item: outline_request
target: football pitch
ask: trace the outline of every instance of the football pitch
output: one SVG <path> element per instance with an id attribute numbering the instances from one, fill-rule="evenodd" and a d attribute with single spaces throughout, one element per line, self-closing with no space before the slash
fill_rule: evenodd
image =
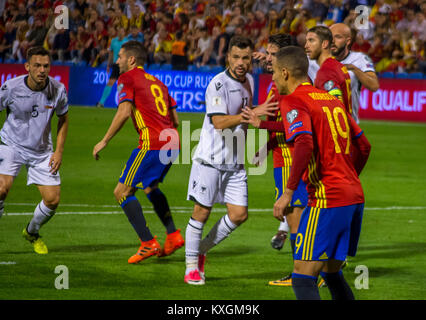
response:
<path id="1" fill-rule="evenodd" d="M 270 241 L 279 224 L 272 215 L 274 188 L 271 154 L 266 173 L 262 175 L 249 175 L 249 219 L 228 238 L 206 255 L 206 286 L 190 286 L 184 283 L 185 259 L 183 248 L 168 257 L 161 258 L 153 257 L 137 265 L 129 265 L 126 260 L 137 251 L 140 242 L 120 207 L 116 204 L 113 193 L 119 175 L 132 150 L 137 146 L 137 135 L 130 120 L 100 155 L 102 159 L 95 161 L 92 156 L 93 146 L 104 136 L 116 109 L 100 109 L 74 106 L 69 109 L 70 125 L 60 174 L 62 180 L 61 203 L 54 218 L 41 229 L 41 234 L 49 249 L 49 255 L 37 255 L 30 244 L 22 238 L 21 232 L 31 218 L 33 210 L 41 198 L 35 186 L 26 187 L 26 169 L 21 170 L 5 203 L 5 214 L 0 220 L 0 299 L 20 299 L 169 300 L 292 300 L 296 298 L 290 287 L 268 286 L 268 281 L 277 279 L 291 272 L 292 264 L 289 241 L 280 252 L 271 248 Z M 372 153 L 361 177 L 366 199 L 363 226 L 357 256 L 351 259 L 343 272 L 357 299 L 371 300 L 426 299 L 426 289 L 426 131 L 426 124 L 366 121 L 360 123 L 372 145 Z M 181 228 L 183 235 L 192 210 L 192 203 L 185 199 L 191 164 L 177 164 L 172 167 L 160 188 L 167 196 L 177 228 Z M 165 230 L 142 191 L 137 192 L 150 228 L 162 244 L 165 239 Z M 191 132 L 202 126 L 203 114 L 181 114 L 180 120 L 189 121 Z M 216 205 L 204 230 L 204 235 L 225 212 L 224 207 Z M 320 288 L 321 299 L 330 299 L 328 288 Z M 68 289 L 57 289 L 65 283 L 63 269 L 68 271 Z M 55 116 L 53 122 L 53 132 L 57 132 Z M 5 115 L 2 111 L 0 121 L 2 127 Z"/>

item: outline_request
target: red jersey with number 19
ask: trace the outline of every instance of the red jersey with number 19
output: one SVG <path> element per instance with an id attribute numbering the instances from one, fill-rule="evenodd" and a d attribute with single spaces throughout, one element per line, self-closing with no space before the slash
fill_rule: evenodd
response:
<path id="1" fill-rule="evenodd" d="M 171 119 L 169 110 L 176 107 L 176 102 L 169 94 L 168 89 L 160 80 L 144 71 L 143 67 L 138 67 L 119 75 L 117 87 L 119 104 L 125 101 L 130 101 L 133 105 L 132 119 L 135 127 L 139 135 L 139 149 L 146 150 L 161 150 L 167 143 L 167 149 L 172 150 L 180 150 L 180 144 L 179 135 Z"/>
<path id="2" fill-rule="evenodd" d="M 281 101 L 280 107 L 286 132 L 286 137 L 288 142 L 294 141 L 297 135 L 304 134 L 310 134 L 313 138 L 313 152 L 308 167 L 303 176 L 303 180 L 306 182 L 309 195 L 308 205 L 312 207 L 327 208 L 346 206 L 365 202 L 360 181 L 352 161 L 351 155 L 353 151 L 352 140 L 361 136 L 363 132 L 345 109 L 344 105 L 339 100 L 323 90 L 318 89 L 307 83 L 303 83 L 291 94 L 284 97 Z"/>

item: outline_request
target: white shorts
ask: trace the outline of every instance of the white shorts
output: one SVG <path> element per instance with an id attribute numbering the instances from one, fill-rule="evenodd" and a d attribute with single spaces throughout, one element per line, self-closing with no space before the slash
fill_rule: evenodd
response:
<path id="1" fill-rule="evenodd" d="M 28 172 L 27 181 L 27 185 L 34 184 L 45 186 L 54 185 L 60 185 L 60 176 L 58 171 L 55 175 L 49 172 L 50 169 L 49 164 L 50 159 L 53 153 L 51 152 L 39 155 L 32 155 L 24 151 L 20 152 L 17 148 L 5 145 L 0 145 L 0 174 L 4 175 L 8 175 L 16 177 L 19 173 L 22 166 L 25 165 Z"/>
<path id="2" fill-rule="evenodd" d="M 216 203 L 225 204 L 227 203 L 242 206 L 248 206 L 248 196 L 247 175 L 244 169 L 237 171 L 223 171 L 210 166 L 201 164 L 196 161 L 194 161 L 192 165 L 188 187 L 187 200 L 195 201 L 200 204 L 207 207 L 211 207 Z"/>

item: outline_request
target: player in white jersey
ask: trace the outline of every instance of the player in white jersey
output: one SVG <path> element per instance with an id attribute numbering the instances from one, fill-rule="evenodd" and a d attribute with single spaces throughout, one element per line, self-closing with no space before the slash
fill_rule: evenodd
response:
<path id="1" fill-rule="evenodd" d="M 333 43 L 331 47 L 331 53 L 338 61 L 345 65 L 349 72 L 351 79 L 352 113 L 354 120 L 359 124 L 359 103 L 361 88 L 363 86 L 373 92 L 379 90 L 379 81 L 374 68 L 373 62 L 368 56 L 363 53 L 350 51 L 350 47 L 352 43 L 352 37 L 350 27 L 342 23 L 338 23 L 331 26 L 330 27 L 333 37 Z M 311 60 L 309 62 L 309 70 L 308 74 L 312 81 L 314 81 L 317 70 L 318 72 L 319 67 L 315 61 Z"/>
<path id="2" fill-rule="evenodd" d="M 205 283 L 204 270 L 205 255 L 213 247 L 223 240 L 248 218 L 248 202 L 247 175 L 244 167 L 245 151 L 245 141 L 247 125 L 241 123 L 242 118 L 241 113 L 243 108 L 252 107 L 253 92 L 254 88 L 253 78 L 248 72 L 251 67 L 253 45 L 250 39 L 244 37 L 236 36 L 231 39 L 227 56 L 229 66 L 227 70 L 219 74 L 212 79 L 207 88 L 205 97 L 206 103 L 206 112 L 199 143 L 195 152 L 188 187 L 188 200 L 194 201 L 194 209 L 186 230 L 186 270 L 184 279 L 185 283 L 200 285 Z M 205 238 L 201 240 L 204 226 L 215 203 L 226 204 L 227 212 L 213 227 Z M 277 108 L 275 104 L 268 101 L 258 107 L 256 113 L 260 115 L 271 114 Z"/>
<path id="3" fill-rule="evenodd" d="M 59 169 L 62 163 L 62 156 L 68 128 L 68 106 L 66 89 L 63 84 L 48 76 L 50 69 L 50 59 L 49 52 L 40 46 L 28 49 L 25 67 L 29 74 L 8 80 L 0 88 L 0 111 L 6 110 L 7 116 L 0 134 L 0 217 L 4 210 L 4 201 L 12 185 L 22 166 L 26 166 L 28 171 L 27 184 L 36 184 L 43 200 L 37 205 L 32 219 L 23 231 L 24 238 L 32 243 L 36 253 L 47 254 L 48 250 L 38 233 L 40 229 L 54 214 L 60 199 L 60 182 Z M 54 151 L 51 136 L 51 118 L 55 112 L 58 118 L 57 143 Z"/>

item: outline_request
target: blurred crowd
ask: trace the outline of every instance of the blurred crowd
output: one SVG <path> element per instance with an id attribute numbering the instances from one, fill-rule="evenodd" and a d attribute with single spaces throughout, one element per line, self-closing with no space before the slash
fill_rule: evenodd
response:
<path id="1" fill-rule="evenodd" d="M 248 35 L 254 42 L 256 51 L 265 51 L 269 35 L 282 32 L 292 34 L 295 44 L 304 45 L 306 31 L 316 25 L 329 25 L 340 22 L 348 24 L 353 30 L 352 51 L 361 51 L 369 55 L 374 62 L 378 72 L 425 72 L 426 16 L 426 0 L 398 0 L 394 1 L 380 0 L 246 0 L 210 1 L 190 0 L 56 0 L 0 0 L 0 62 L 23 61 L 28 48 L 39 44 L 50 50 L 54 60 L 97 66 L 108 64 L 109 49 L 112 38 L 137 40 L 142 42 L 149 51 L 149 64 L 172 64 L 174 69 L 186 70 L 189 65 L 203 66 L 208 65 L 224 66 L 228 42 L 234 34 Z M 361 4 L 369 7 L 368 17 L 364 20 L 356 9 Z M 55 19 L 68 24 L 68 29 L 56 29 Z M 58 6 L 65 6 L 68 10 L 68 19 L 63 20 L 63 13 Z"/>

